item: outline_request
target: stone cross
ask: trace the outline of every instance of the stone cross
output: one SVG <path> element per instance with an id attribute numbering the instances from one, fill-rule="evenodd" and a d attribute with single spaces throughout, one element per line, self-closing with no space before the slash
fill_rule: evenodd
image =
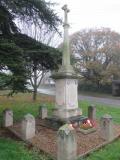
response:
<path id="1" fill-rule="evenodd" d="M 68 31 L 69 27 L 68 20 L 68 14 L 69 10 L 65 4 L 62 8 L 64 12 L 65 17 L 64 18 L 64 26 L 63 24 L 64 30 L 64 36 L 63 49 L 62 60 L 62 64 L 57 73 L 53 74 L 53 76 L 52 76 L 55 80 L 56 95 L 55 96 L 55 106 L 53 114 L 58 120 L 63 121 L 63 119 L 67 122 L 71 117 L 75 117 L 76 120 L 78 115 L 79 117 L 81 114 L 81 112 L 78 106 L 78 95 L 77 91 L 78 83 L 78 77 L 70 63 L 70 59 L 69 42 L 69 38 Z"/>
<path id="2" fill-rule="evenodd" d="M 67 24 L 68 26 L 68 12 L 70 12 L 70 11 L 67 7 L 67 5 L 65 5 L 61 8 L 64 10 L 64 25 L 66 25 Z"/>
<path id="3" fill-rule="evenodd" d="M 69 37 L 68 30 L 69 26 L 68 21 L 68 12 L 70 11 L 67 7 L 67 5 L 65 5 L 61 8 L 64 10 L 64 23 L 63 28 L 64 26 L 64 37 L 63 50 L 62 65 L 62 66 L 66 72 L 70 72 L 72 70 L 72 66 L 70 64 L 70 58 L 69 43 Z"/>

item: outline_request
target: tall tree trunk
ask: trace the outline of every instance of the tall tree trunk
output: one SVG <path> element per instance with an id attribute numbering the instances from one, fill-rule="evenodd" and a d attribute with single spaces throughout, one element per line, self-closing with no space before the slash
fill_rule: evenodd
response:
<path id="1" fill-rule="evenodd" d="M 37 97 L 37 67 L 35 65 L 34 70 L 34 79 L 33 77 L 34 81 L 34 83 L 33 90 L 34 88 L 33 93 L 33 101 L 36 101 Z"/>
<path id="2" fill-rule="evenodd" d="M 96 83 L 97 85 L 98 90 L 100 90 L 101 86 L 99 79 Z"/>
<path id="3" fill-rule="evenodd" d="M 33 101 L 36 101 L 37 97 L 37 86 L 34 86 L 33 97 Z"/>

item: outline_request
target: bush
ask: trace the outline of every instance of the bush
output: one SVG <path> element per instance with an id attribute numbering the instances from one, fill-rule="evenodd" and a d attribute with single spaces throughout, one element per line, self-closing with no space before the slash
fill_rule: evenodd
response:
<path id="1" fill-rule="evenodd" d="M 99 87 L 96 85 L 92 83 L 88 82 L 79 82 L 78 86 L 78 90 L 81 91 L 85 91 L 96 92 L 103 93 L 107 93 L 111 94 L 112 92 L 112 85 L 110 84 L 99 85 L 101 86 Z"/>

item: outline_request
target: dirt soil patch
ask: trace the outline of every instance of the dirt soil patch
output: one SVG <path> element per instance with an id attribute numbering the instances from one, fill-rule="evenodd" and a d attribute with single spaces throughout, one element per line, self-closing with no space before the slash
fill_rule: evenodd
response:
<path id="1" fill-rule="evenodd" d="M 19 141 L 20 139 L 13 133 L 8 130 L 9 129 L 4 128 L 0 128 L 0 138 L 9 138 Z"/>
<path id="2" fill-rule="evenodd" d="M 45 121 L 37 118 L 36 121 L 36 133 L 35 137 L 29 140 L 30 143 L 35 147 L 41 151 L 43 151 L 49 154 L 53 157 L 56 157 L 57 153 L 57 131 L 56 131 L 45 126 L 44 125 Z M 91 133 L 87 135 L 85 135 L 77 131 L 77 153 L 79 156 L 87 152 L 92 149 L 96 148 L 96 147 L 105 143 L 105 140 L 101 138 L 100 133 L 100 131 L 99 122 L 96 122 L 96 128 L 97 128 L 96 132 Z M 21 123 L 17 123 L 17 124 L 10 128 L 14 131 L 19 135 L 21 135 Z M 116 136 L 118 136 L 120 133 L 120 125 L 114 125 L 115 135 Z"/>

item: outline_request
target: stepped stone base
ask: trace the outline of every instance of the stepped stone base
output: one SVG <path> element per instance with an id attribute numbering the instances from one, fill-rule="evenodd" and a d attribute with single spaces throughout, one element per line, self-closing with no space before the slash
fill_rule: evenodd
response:
<path id="1" fill-rule="evenodd" d="M 36 118 L 36 133 L 35 137 L 32 138 L 25 141 L 22 136 L 21 133 L 21 122 L 16 123 L 15 122 L 13 126 L 6 128 L 18 137 L 26 142 L 26 143 L 35 148 L 39 151 L 43 151 L 53 157 L 53 159 L 56 159 L 57 155 L 57 137 L 58 129 L 54 130 L 50 128 L 52 126 L 47 127 L 45 124 L 45 119 Z M 96 132 L 93 132 L 89 134 L 85 135 L 79 131 L 76 131 L 77 135 L 77 146 L 78 150 L 77 151 L 77 155 L 79 158 L 79 159 L 84 156 L 88 155 L 99 148 L 101 148 L 111 142 L 105 140 L 101 137 L 100 130 L 100 124 L 97 120 L 96 122 Z M 114 132 L 115 130 L 114 140 L 120 137 L 120 125 L 114 125 Z M 2 131 L 2 129 L 0 130 Z M 2 136 L 2 132 L 1 133 Z M 4 135 L 4 132 L 3 133 Z"/>
<path id="2" fill-rule="evenodd" d="M 62 108 L 57 108 L 53 110 L 53 115 L 57 117 L 59 118 L 57 119 L 69 119 L 71 117 L 81 116 L 82 114 L 82 110 L 79 108 L 68 109 Z"/>
<path id="3" fill-rule="evenodd" d="M 50 128 L 57 129 L 58 129 L 63 125 L 67 123 L 77 123 L 75 122 L 80 123 L 81 123 L 87 119 L 87 117 L 83 116 L 76 116 L 67 118 L 61 119 L 55 116 L 51 116 L 53 117 L 49 117 L 45 119 L 46 126 L 47 125 L 52 127 Z"/>

